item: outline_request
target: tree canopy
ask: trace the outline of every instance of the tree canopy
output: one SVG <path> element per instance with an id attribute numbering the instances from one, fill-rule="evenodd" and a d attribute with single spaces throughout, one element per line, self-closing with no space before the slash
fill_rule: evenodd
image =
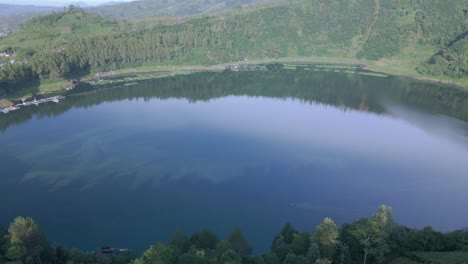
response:
<path id="1" fill-rule="evenodd" d="M 8 52 L 16 57 L 12 64 L 9 59 L 0 59 L 0 85 L 17 88 L 31 79 L 71 80 L 102 71 L 145 65 L 211 65 L 247 59 L 265 59 L 312 56 L 374 60 L 396 56 L 402 58 L 414 57 L 411 63 L 420 73 L 457 78 L 467 78 L 466 36 L 468 28 L 466 20 L 465 4 L 463 0 L 454 0 L 449 4 L 443 1 L 432 0 L 422 1 L 383 1 L 377 0 L 335 1 L 305 0 L 292 3 L 258 7 L 219 16 L 204 16 L 171 23 L 155 23 L 145 26 L 126 21 L 108 20 L 75 7 L 48 15 L 35 18 L 22 29 L 0 39 L 0 52 Z M 439 50 L 429 57 L 416 50 Z"/>
<path id="2" fill-rule="evenodd" d="M 219 240 L 215 234 L 207 229 L 195 233 L 190 237 L 198 239 L 190 239 L 180 231 L 175 232 L 170 243 L 160 241 L 146 251 L 138 258 L 133 251 L 123 251 L 116 255 L 110 256 L 84 252 L 75 248 L 69 249 L 47 242 L 44 234 L 36 223 L 31 218 L 17 217 L 10 225 L 8 231 L 0 228 L 0 263 L 63 263 L 134 264 L 206 264 L 210 263 L 235 264 L 325 264 L 391 263 L 397 257 L 413 260 L 417 263 L 433 263 L 421 258 L 421 252 L 435 252 L 448 255 L 453 251 L 463 257 L 462 249 L 468 247 L 468 228 L 446 233 L 438 232 L 429 227 L 418 230 L 399 225 L 394 222 L 391 208 L 383 205 L 369 218 L 363 218 L 339 228 L 332 219 L 326 218 L 318 225 L 312 233 L 297 231 L 288 223 L 275 238 L 270 252 L 250 256 L 251 250 L 240 229 L 236 228 L 228 236 L 226 240 Z"/>

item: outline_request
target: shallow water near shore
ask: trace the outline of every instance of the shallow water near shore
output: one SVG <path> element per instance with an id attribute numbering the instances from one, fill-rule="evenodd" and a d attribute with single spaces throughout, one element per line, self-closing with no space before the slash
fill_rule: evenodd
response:
<path id="1" fill-rule="evenodd" d="M 304 69 L 259 72 L 239 72 L 201 73 L 140 81 L 131 86 L 79 86 L 59 102 L 28 107 L 0 116 L 0 195 L 7 198 L 0 206 L 0 225 L 5 226 L 17 215 L 33 217 L 42 227 L 51 241 L 90 250 L 106 245 L 134 249 L 141 252 L 159 240 L 169 240 L 176 228 L 188 234 L 205 227 L 214 231 L 223 239 L 234 227 L 240 227 L 256 252 L 266 251 L 275 235 L 287 221 L 298 229 L 310 231 L 325 217 L 330 217 L 340 224 L 368 216 L 381 204 L 392 206 L 397 223 L 415 227 L 430 225 L 439 230 L 446 231 L 464 227 L 468 221 L 468 213 L 464 208 L 468 199 L 468 178 L 466 166 L 468 159 L 468 95 L 456 88 L 392 77 L 384 78 L 348 73 L 315 72 Z"/>

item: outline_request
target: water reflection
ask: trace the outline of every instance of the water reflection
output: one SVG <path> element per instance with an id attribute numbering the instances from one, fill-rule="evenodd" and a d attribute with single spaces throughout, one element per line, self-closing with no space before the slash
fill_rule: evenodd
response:
<path id="1" fill-rule="evenodd" d="M 136 86 L 111 89 L 104 86 L 94 93 L 80 96 L 69 96 L 58 104 L 44 104 L 37 108 L 25 108 L 0 117 L 1 194 L 10 198 L 8 203 L 0 203 L 0 209 L 7 221 L 17 215 L 29 215 L 37 219 L 51 238 L 67 245 L 91 248 L 109 244 L 141 250 L 159 239 L 168 239 L 175 228 L 190 232 L 207 226 L 222 235 L 227 234 L 233 227 L 240 226 L 258 251 L 266 249 L 274 233 L 288 220 L 301 229 L 310 230 L 326 215 L 340 223 L 370 214 L 381 202 L 394 206 L 396 221 L 412 226 L 432 225 L 442 230 L 462 227 L 468 220 L 468 212 L 460 211 L 467 199 L 468 180 L 464 166 L 468 157 L 467 141 L 468 99 L 460 90 L 396 78 L 379 78 L 360 75 L 320 73 L 297 70 L 280 72 L 243 72 L 205 73 L 145 81 Z M 83 86 L 71 92 L 78 93 L 89 91 L 90 87 Z"/>

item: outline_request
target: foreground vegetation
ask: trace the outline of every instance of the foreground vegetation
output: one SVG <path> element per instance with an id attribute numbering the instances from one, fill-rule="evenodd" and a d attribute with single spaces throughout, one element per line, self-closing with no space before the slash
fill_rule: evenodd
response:
<path id="1" fill-rule="evenodd" d="M 395 224 L 390 207 L 382 205 L 377 212 L 369 218 L 363 218 L 348 224 L 343 224 L 340 229 L 331 218 L 326 218 L 311 232 L 299 232 L 287 223 L 273 240 L 270 252 L 252 257 L 252 249 L 239 229 L 234 229 L 226 240 L 221 240 L 212 232 L 206 229 L 187 237 L 179 231 L 175 232 L 170 242 L 159 242 L 146 251 L 138 259 L 133 251 L 123 251 L 118 254 L 107 256 L 99 253 L 86 253 L 78 249 L 69 249 L 48 243 L 44 234 L 39 227 L 31 218 L 17 217 L 10 225 L 7 231 L 0 229 L 0 263 L 131 263 L 135 264 L 204 263 L 237 263 L 268 264 L 348 263 L 463 263 L 467 260 L 468 252 L 459 251 L 468 246 L 468 230 L 453 231 L 445 234 L 435 231 L 430 227 L 418 230 Z"/>
<path id="2" fill-rule="evenodd" d="M 64 11 L 33 19 L 21 30 L 0 39 L 0 51 L 10 55 L 0 70 L 0 96 L 4 97 L 31 82 L 36 83 L 49 79 L 56 80 L 67 80 L 78 79 L 103 71 L 135 67 L 145 65 L 169 67 L 183 65 L 214 65 L 229 62 L 263 59 L 268 60 L 283 58 L 319 58 L 367 64 L 384 71 L 415 76 L 422 74 L 464 82 L 468 81 L 467 31 L 468 23 L 464 0 L 454 0 L 449 4 L 438 0 L 418 1 L 381 1 L 377 0 L 331 1 L 313 0 L 238 10 L 221 16 L 207 16 L 177 21 L 165 21 L 143 26 L 129 21 L 107 20 L 73 6 Z"/>

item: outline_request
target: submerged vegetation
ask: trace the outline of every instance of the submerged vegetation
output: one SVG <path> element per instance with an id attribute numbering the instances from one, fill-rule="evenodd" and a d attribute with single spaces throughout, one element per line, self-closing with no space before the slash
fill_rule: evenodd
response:
<path id="1" fill-rule="evenodd" d="M 248 8 L 217 16 L 206 16 L 189 19 L 159 22 L 144 26 L 130 21 L 108 20 L 73 6 L 64 11 L 32 19 L 23 29 L 0 39 L 0 51 L 10 56 L 3 64 L 0 74 L 0 95 L 5 96 L 33 81 L 78 79 L 102 71 L 146 65 L 161 66 L 194 65 L 212 65 L 243 60 L 293 58 L 340 58 L 345 61 L 364 62 L 379 60 L 374 66 L 391 72 L 394 67 L 403 68 L 408 75 L 415 75 L 416 71 L 446 78 L 467 80 L 466 32 L 468 27 L 464 0 L 454 0 L 449 4 L 435 0 L 425 1 L 384 1 L 374 0 L 342 1 L 327 1 L 313 0 Z"/>
<path id="2" fill-rule="evenodd" d="M 392 208 L 383 205 L 369 218 L 364 218 L 339 227 L 332 219 L 326 218 L 311 232 L 299 232 L 287 223 L 272 242 L 270 252 L 252 256 L 252 249 L 239 228 L 235 228 L 225 240 L 219 239 L 217 235 L 207 229 L 194 233 L 189 237 L 179 231 L 175 232 L 170 242 L 159 242 L 146 251 L 138 259 L 134 251 L 119 250 L 111 254 L 106 254 L 101 251 L 87 253 L 75 248 L 71 249 L 47 242 L 45 234 L 31 218 L 17 217 L 7 230 L 0 229 L 0 263 L 94 263 L 173 264 L 213 263 L 228 264 L 244 263 L 255 264 L 280 264 L 365 263 L 450 263 L 443 260 L 450 260 L 454 263 L 463 263 L 468 257 L 468 252 L 462 250 L 468 247 L 468 230 L 459 230 L 444 234 L 436 231 L 429 227 L 418 230 L 399 225 L 393 219 Z"/>

